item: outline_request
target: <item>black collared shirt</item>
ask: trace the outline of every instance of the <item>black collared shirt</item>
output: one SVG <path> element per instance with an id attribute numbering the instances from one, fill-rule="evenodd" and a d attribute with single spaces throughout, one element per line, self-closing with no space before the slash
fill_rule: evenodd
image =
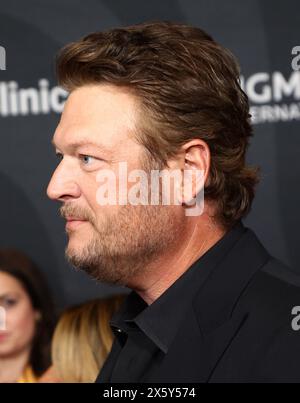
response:
<path id="1" fill-rule="evenodd" d="M 149 306 L 134 290 L 130 293 L 117 313 L 112 317 L 110 324 L 115 335 L 115 339 L 110 353 L 98 377 L 96 382 L 147 382 L 147 377 L 156 370 L 164 356 L 168 351 L 178 331 L 186 313 L 197 291 L 205 282 L 213 270 L 245 232 L 245 226 L 240 222 L 228 232 L 184 273 L 156 300 Z"/>

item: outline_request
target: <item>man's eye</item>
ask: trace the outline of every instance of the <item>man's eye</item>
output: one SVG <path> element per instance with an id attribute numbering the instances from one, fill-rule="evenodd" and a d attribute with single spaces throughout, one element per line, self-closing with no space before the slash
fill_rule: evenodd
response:
<path id="1" fill-rule="evenodd" d="M 80 158 L 83 164 L 85 165 L 89 165 L 96 160 L 95 159 L 95 158 L 91 156 L 87 155 L 80 155 Z"/>

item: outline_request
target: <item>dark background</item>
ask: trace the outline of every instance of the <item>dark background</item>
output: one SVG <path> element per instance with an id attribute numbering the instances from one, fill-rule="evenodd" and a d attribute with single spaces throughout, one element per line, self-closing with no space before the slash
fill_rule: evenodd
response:
<path id="1" fill-rule="evenodd" d="M 0 71 L 0 83 L 7 85 L 12 81 L 17 82 L 17 87 L 39 89 L 39 80 L 48 79 L 50 89 L 56 86 L 54 71 L 54 60 L 56 52 L 65 44 L 90 32 L 152 20 L 169 20 L 188 23 L 204 28 L 219 42 L 230 49 L 239 59 L 245 81 L 259 73 L 266 73 L 269 78 L 255 86 L 255 90 L 258 95 L 270 90 L 270 99 L 258 100 L 250 97 L 252 106 L 261 112 L 265 106 L 283 105 L 287 108 L 300 108 L 300 72 L 295 73 L 291 68 L 292 48 L 300 44 L 300 2 L 295 0 L 282 1 L 234 0 L 171 0 L 144 2 L 133 0 L 71 0 L 24 0 L 0 1 L 0 44 L 6 48 L 6 71 Z M 30 111 L 26 113 L 4 114 L 0 97 L 0 124 L 1 146 L 0 173 L 0 229 L 0 247 L 14 246 L 28 253 L 40 266 L 47 276 L 60 306 L 77 302 L 99 295 L 103 296 L 120 290 L 101 284 L 97 284 L 82 273 L 76 272 L 65 263 L 64 254 L 66 241 L 63 222 L 58 215 L 58 205 L 47 199 L 45 191 L 56 161 L 50 142 L 59 117 L 59 111 Z M 300 170 L 300 149 L 299 116 L 288 116 L 284 115 L 259 118 L 254 125 L 255 133 L 248 156 L 249 162 L 261 167 L 263 175 L 252 211 L 245 223 L 254 229 L 269 251 L 299 272 L 300 254 L 298 231 L 300 219 L 299 209 L 300 191 L 298 187 Z M 276 84 L 272 80 L 275 72 L 279 72 L 288 82 L 294 74 L 294 90 L 276 99 Z"/>

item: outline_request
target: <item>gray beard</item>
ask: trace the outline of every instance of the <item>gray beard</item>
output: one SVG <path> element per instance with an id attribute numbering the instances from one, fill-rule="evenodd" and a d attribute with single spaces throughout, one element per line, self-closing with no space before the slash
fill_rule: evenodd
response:
<path id="1" fill-rule="evenodd" d="M 142 274 L 146 274 L 149 263 L 153 262 L 161 253 L 171 246 L 180 227 L 180 222 L 174 220 L 174 215 L 169 207 L 159 206 L 132 206 L 128 205 L 123 207 L 116 215 L 105 219 L 105 222 L 100 225 L 93 225 L 95 233 L 90 241 L 79 251 L 74 250 L 69 247 L 66 248 L 66 256 L 69 262 L 77 269 L 85 271 L 90 276 L 98 281 L 110 284 L 126 286 L 131 279 Z"/>

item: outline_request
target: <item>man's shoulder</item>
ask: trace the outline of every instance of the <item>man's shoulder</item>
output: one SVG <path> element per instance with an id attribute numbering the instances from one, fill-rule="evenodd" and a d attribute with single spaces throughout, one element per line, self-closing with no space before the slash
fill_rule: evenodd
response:
<path id="1" fill-rule="evenodd" d="M 299 382 L 300 371 L 300 275 L 273 257 L 256 273 L 244 291 L 236 305 L 235 315 L 239 312 L 248 316 L 242 332 L 247 340 L 248 350 L 253 362 L 253 373 L 259 380 L 274 381 Z"/>
<path id="2" fill-rule="evenodd" d="M 258 270 L 242 292 L 234 308 L 233 315 L 240 314 L 245 314 L 248 316 L 247 325 L 249 331 L 252 329 L 261 339 L 270 338 L 275 342 L 275 338 L 279 343 L 286 342 L 296 342 L 300 349 L 300 275 L 281 262 L 271 256 L 267 263 Z"/>
<path id="3" fill-rule="evenodd" d="M 253 301 L 256 306 L 261 309 L 279 309 L 290 305 L 292 302 L 300 304 L 300 273 L 296 272 L 276 258 L 271 256 L 268 260 L 255 274 L 248 284 L 245 290 L 241 295 L 241 300 Z"/>

